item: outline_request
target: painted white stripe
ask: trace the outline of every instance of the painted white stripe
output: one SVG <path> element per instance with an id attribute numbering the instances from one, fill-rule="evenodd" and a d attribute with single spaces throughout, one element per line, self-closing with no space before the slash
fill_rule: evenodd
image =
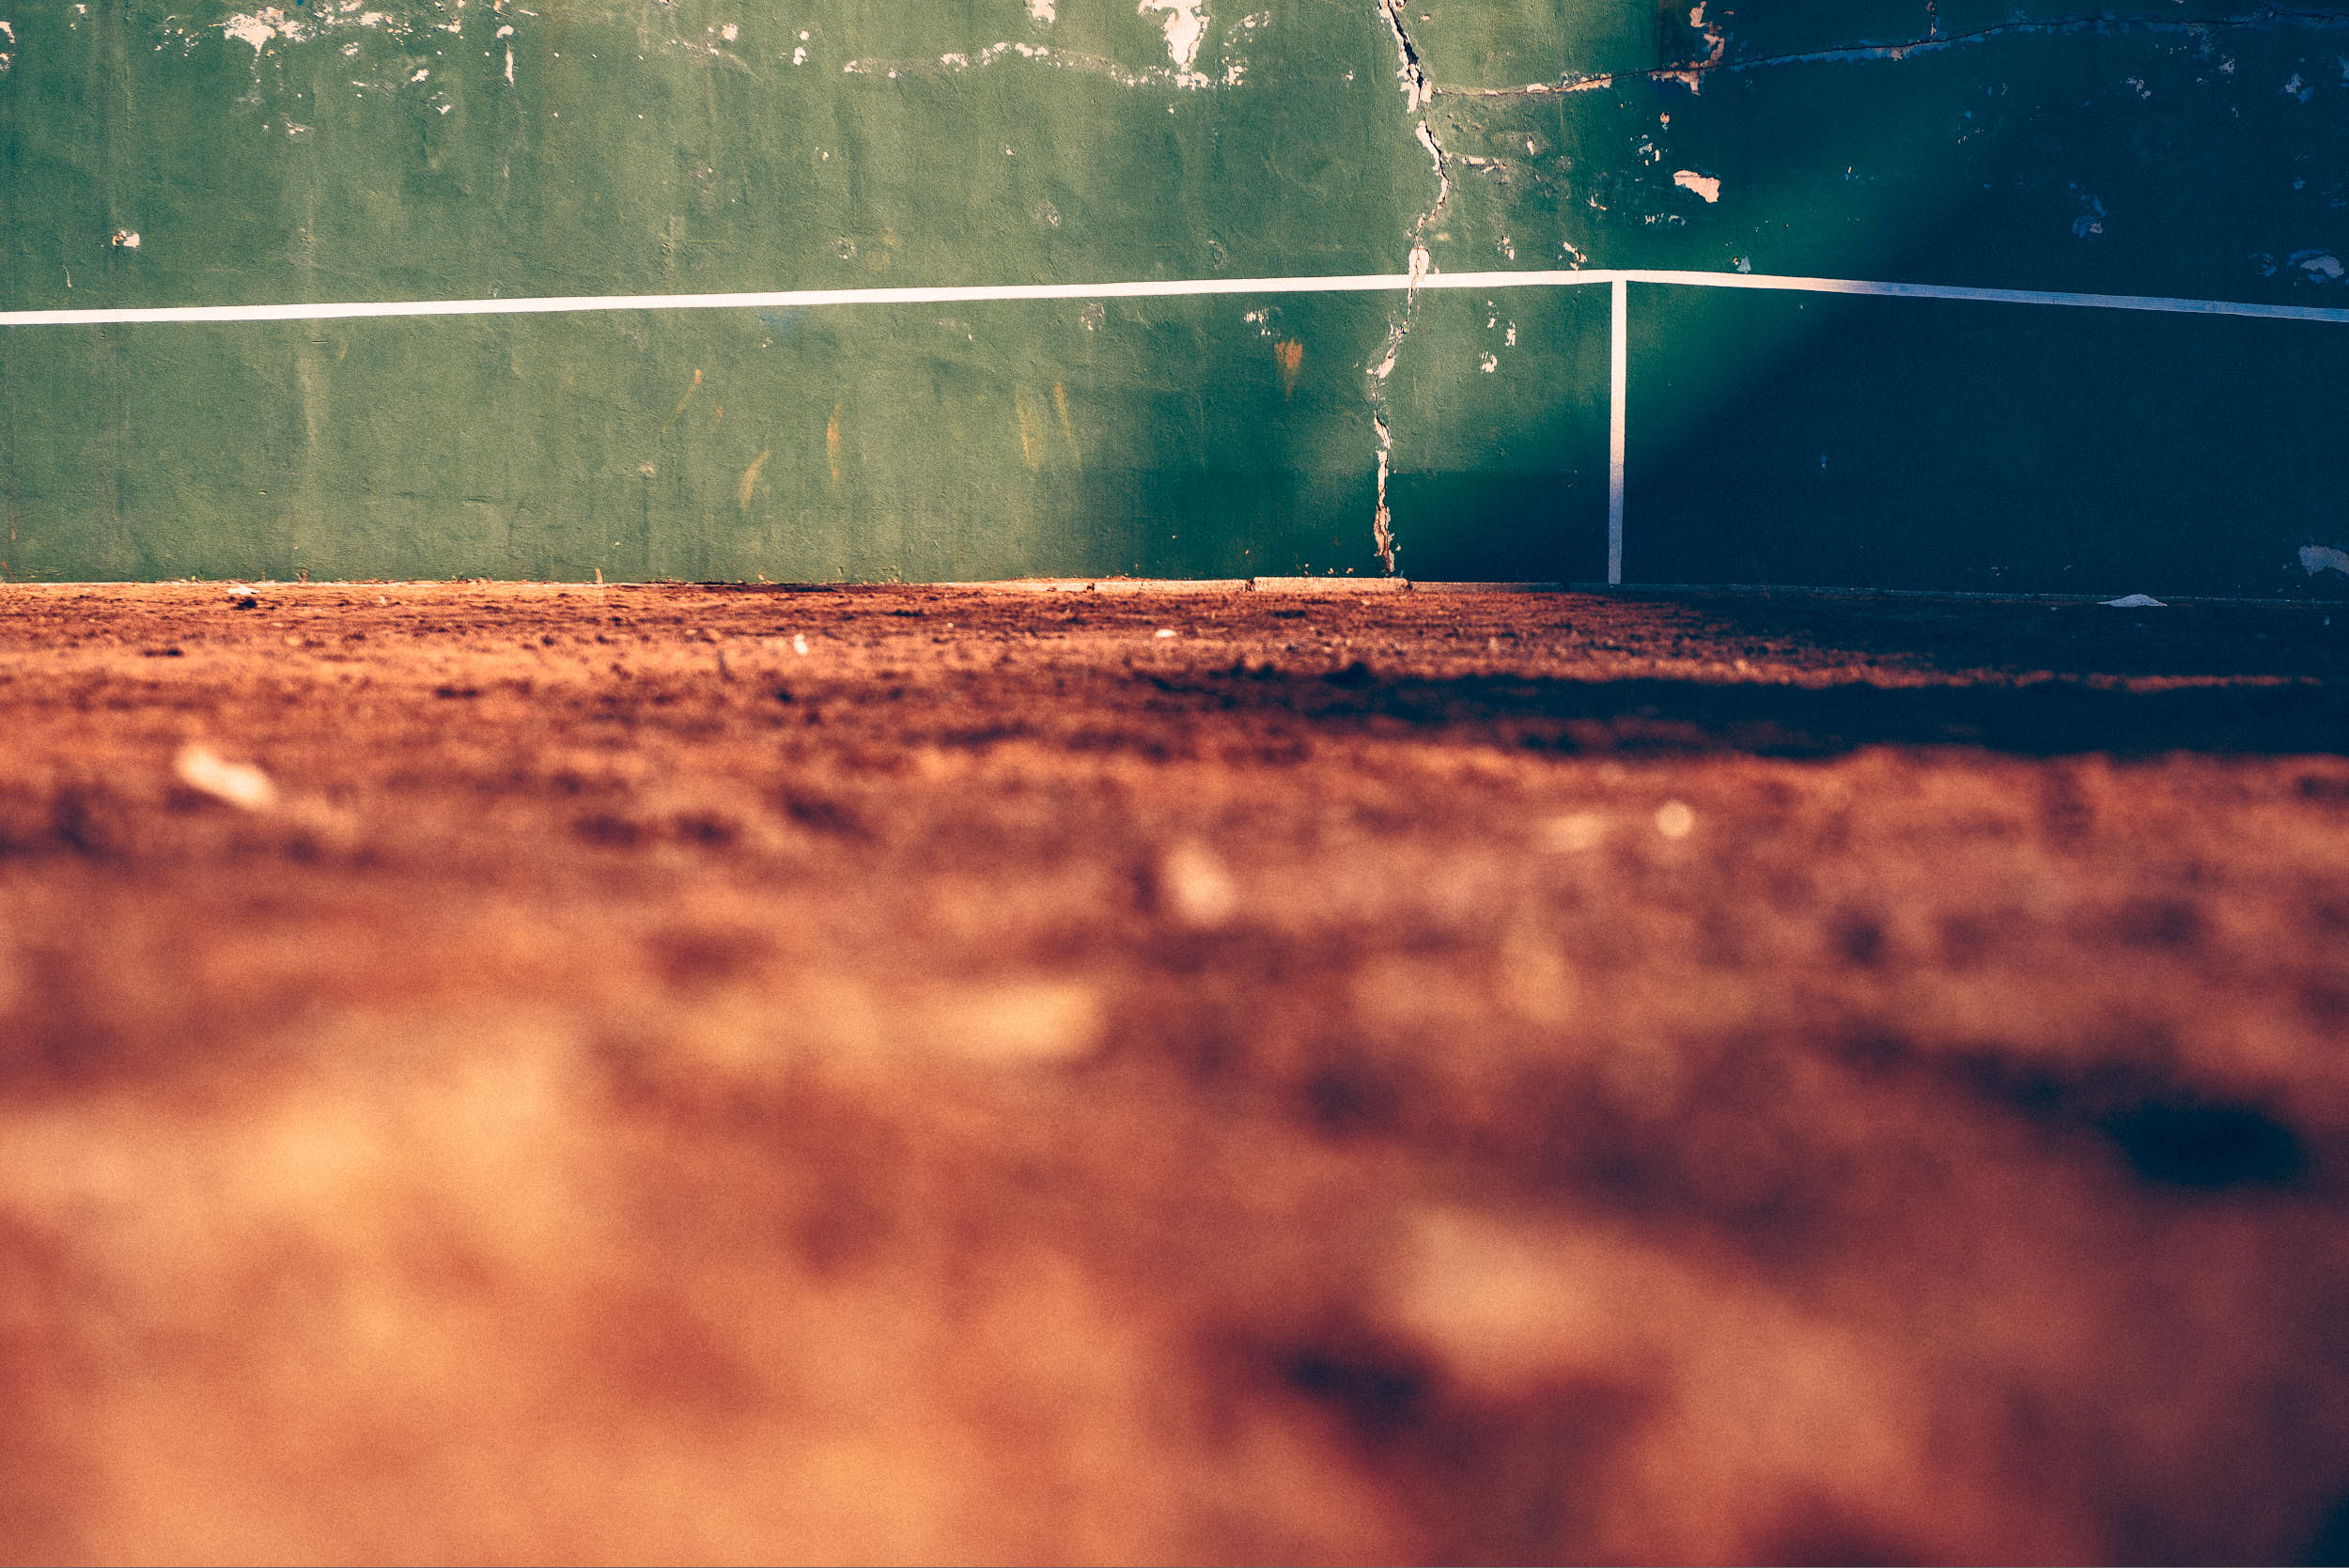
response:
<path id="1" fill-rule="evenodd" d="M 2349 309 L 2163 297 L 2010 289 L 1782 275 L 1639 270 L 1592 270 L 1138 281 L 1102 283 L 816 289 L 723 293 L 48 310 L 0 311 L 0 327 L 24 326 L 277 321 L 735 309 L 784 310 L 871 304 L 893 305 L 1010 302 L 1436 291 L 1482 291 L 1609 285 L 1610 296 L 1609 537 L 1608 583 L 1622 584 L 1626 455 L 1627 284 L 1907 298 L 2342 323 L 2349 324 Z"/>
<path id="2" fill-rule="evenodd" d="M 1633 270 L 1621 274 L 1631 281 L 1662 285 L 1947 300 L 2147 312 L 2258 318 L 2349 323 L 2349 308 L 2280 305 L 2183 298 L 1977 287 L 1778 275 Z"/>
<path id="3" fill-rule="evenodd" d="M 665 295 L 600 296 L 23 311 L 0 312 L 0 326 L 232 322 L 730 309 L 797 309 L 869 304 L 893 305 L 1066 300 L 1160 299 L 1209 296 L 1410 291 L 1415 280 L 1400 273 L 1338 276 L 1177 280 L 1070 284 L 918 287 Z M 1423 275 L 1415 285 L 1422 290 L 1483 290 L 1585 285 L 1608 282 L 1611 274 L 1567 272 L 1501 272 Z"/>
<path id="4" fill-rule="evenodd" d="M 1622 582 L 1626 448 L 1627 332 L 1627 281 L 1620 276 L 1612 282 L 1610 375 L 1610 442 L 1608 582 L 1618 585 Z"/>
<path id="5" fill-rule="evenodd" d="M 2349 309 L 2266 304 L 2193 299 L 2008 289 L 1777 275 L 1690 272 L 1586 270 L 1393 274 L 788 290 L 751 292 L 0 311 L 0 327 L 276 321 L 731 309 L 801 309 L 835 306 L 1413 291 L 1480 291 L 1638 284 L 1937 299 L 2349 323 Z"/>

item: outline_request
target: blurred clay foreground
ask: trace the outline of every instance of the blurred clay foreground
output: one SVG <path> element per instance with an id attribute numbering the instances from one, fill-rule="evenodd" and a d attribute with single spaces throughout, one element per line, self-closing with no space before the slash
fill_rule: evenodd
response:
<path id="1" fill-rule="evenodd" d="M 2341 1561 L 2349 1534 L 2349 618 L 2335 608 L 1449 594 L 366 586 L 0 587 L 0 1554 L 12 1560 L 1057 1560 Z"/>

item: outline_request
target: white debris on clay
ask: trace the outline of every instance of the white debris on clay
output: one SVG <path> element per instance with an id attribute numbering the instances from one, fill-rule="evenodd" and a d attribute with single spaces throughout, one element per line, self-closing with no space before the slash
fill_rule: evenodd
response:
<path id="1" fill-rule="evenodd" d="M 227 762 L 207 744 L 192 741 L 182 746 L 175 760 L 175 773 L 182 784 L 194 790 L 248 811 L 264 811 L 276 804 L 276 789 L 264 771 L 252 765 Z"/>
<path id="2" fill-rule="evenodd" d="M 1237 888 L 1222 862 L 1212 851 L 1195 843 L 1181 843 L 1169 848 L 1159 862 L 1157 882 L 1160 899 L 1167 912 L 1179 924 L 1197 930 L 1216 929 L 1229 923 L 1237 911 L 1239 900 Z"/>

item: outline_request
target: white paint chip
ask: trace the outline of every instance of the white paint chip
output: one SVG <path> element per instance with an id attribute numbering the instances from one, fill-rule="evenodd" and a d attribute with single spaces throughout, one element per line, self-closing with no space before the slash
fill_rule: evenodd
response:
<path id="1" fill-rule="evenodd" d="M 276 790 L 265 773 L 252 765 L 226 762 L 208 746 L 196 741 L 184 745 L 175 759 L 175 773 L 190 788 L 248 811 L 267 810 L 276 802 Z"/>
<path id="2" fill-rule="evenodd" d="M 2335 547 L 2310 544 L 2301 547 L 2298 551 L 2298 558 L 2306 573 L 2311 576 L 2327 569 L 2349 576 L 2349 552 Z"/>
<path id="3" fill-rule="evenodd" d="M 1676 170 L 1672 178 L 1675 185 L 1692 192 L 1710 205 L 1719 201 L 1721 181 L 1717 178 L 1703 175 L 1694 170 Z"/>
<path id="4" fill-rule="evenodd" d="M 2115 599 L 2100 602 L 2107 607 L 2125 609 L 2167 607 L 2164 602 L 2143 593 L 2134 593 Z"/>

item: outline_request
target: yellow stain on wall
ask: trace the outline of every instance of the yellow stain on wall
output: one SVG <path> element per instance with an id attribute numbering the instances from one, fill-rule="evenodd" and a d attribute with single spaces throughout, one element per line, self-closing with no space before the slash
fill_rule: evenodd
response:
<path id="1" fill-rule="evenodd" d="M 684 396 L 661 427 L 662 434 L 680 418 L 692 400 L 702 383 L 703 377 L 701 369 L 697 367 L 692 371 L 692 380 Z"/>
<path id="2" fill-rule="evenodd" d="M 1039 469 L 1043 453 L 1044 434 L 1039 413 L 1033 396 L 1025 387 L 1017 387 L 1014 394 L 1023 459 L 1032 472 Z"/>
<path id="3" fill-rule="evenodd" d="M 1303 348 L 1300 340 L 1283 340 L 1275 346 L 1274 354 L 1280 371 L 1285 398 L 1292 396 L 1298 380 L 1303 355 Z"/>
<path id="4" fill-rule="evenodd" d="M 841 418 L 845 404 L 844 400 L 836 404 L 826 427 L 826 444 L 832 486 L 836 489 L 842 482 L 841 456 L 842 450 Z"/>
<path id="5" fill-rule="evenodd" d="M 1053 383 L 1053 401 L 1064 433 L 1076 464 L 1081 471 L 1083 459 L 1074 430 L 1064 383 L 1058 380 Z"/>
<path id="6" fill-rule="evenodd" d="M 748 512 L 754 491 L 763 469 L 771 455 L 771 447 L 761 451 L 741 475 L 738 487 L 738 503 L 740 510 Z"/>

